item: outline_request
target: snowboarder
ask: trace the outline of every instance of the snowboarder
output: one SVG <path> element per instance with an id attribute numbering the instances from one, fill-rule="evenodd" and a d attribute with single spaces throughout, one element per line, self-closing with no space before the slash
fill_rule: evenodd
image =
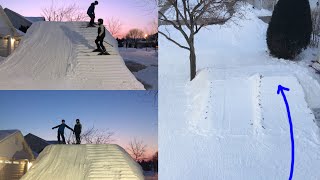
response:
<path id="1" fill-rule="evenodd" d="M 79 119 L 76 119 L 76 123 L 74 127 L 74 132 L 73 133 L 75 134 L 76 138 L 76 144 L 81 144 L 80 133 L 81 135 L 82 126 Z"/>
<path id="2" fill-rule="evenodd" d="M 89 22 L 88 27 L 95 27 L 95 22 L 94 24 L 95 16 L 95 6 L 98 5 L 98 1 L 93 2 L 95 3 L 91 3 L 90 7 L 88 8 L 87 13 L 90 18 L 90 24 Z"/>
<path id="3" fill-rule="evenodd" d="M 97 47 L 98 48 L 93 51 L 94 52 L 102 52 L 98 55 L 110 55 L 106 50 L 104 45 L 103 44 L 103 40 L 104 42 L 106 28 L 105 27 L 103 24 L 103 19 L 98 19 L 98 35 L 95 41 Z"/>
<path id="4" fill-rule="evenodd" d="M 52 128 L 53 129 L 58 128 L 58 132 L 57 136 L 59 144 L 61 144 L 60 137 L 60 135 L 62 139 L 62 143 L 65 144 L 66 144 L 64 135 L 64 131 L 65 127 L 66 127 L 72 131 L 75 131 L 67 125 L 65 124 L 65 120 L 62 120 L 62 123 L 59 125 Z"/>

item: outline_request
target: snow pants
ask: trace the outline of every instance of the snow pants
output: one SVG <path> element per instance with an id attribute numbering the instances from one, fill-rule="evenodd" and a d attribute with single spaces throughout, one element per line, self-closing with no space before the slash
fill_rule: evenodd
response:
<path id="1" fill-rule="evenodd" d="M 76 144 L 81 144 L 80 133 L 75 133 L 76 139 Z"/>
<path id="2" fill-rule="evenodd" d="M 91 26 L 95 26 L 94 25 L 95 16 L 92 14 L 88 14 L 89 18 L 90 16 L 90 21 L 89 25 Z"/>
<path id="3" fill-rule="evenodd" d="M 58 135 L 57 136 L 59 144 L 61 144 L 60 135 L 62 139 L 62 144 L 66 144 L 64 134 L 64 132 L 62 132 L 58 131 Z"/>
<path id="4" fill-rule="evenodd" d="M 104 37 L 100 37 L 98 35 L 95 41 L 97 48 L 97 49 L 101 49 L 102 51 L 106 51 L 104 44 L 103 46 Z"/>

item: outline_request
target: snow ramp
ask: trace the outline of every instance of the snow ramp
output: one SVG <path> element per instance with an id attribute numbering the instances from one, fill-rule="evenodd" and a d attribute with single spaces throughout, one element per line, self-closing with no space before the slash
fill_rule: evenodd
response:
<path id="1" fill-rule="evenodd" d="M 294 179 L 318 179 L 320 173 L 316 167 L 320 166 L 320 155 L 319 151 L 320 141 L 320 136 L 319 129 L 315 122 L 315 117 L 305 99 L 305 93 L 297 78 L 293 75 L 273 72 L 272 75 L 264 72 L 263 74 L 255 73 L 247 76 L 238 72 L 230 71 L 208 69 L 202 71 L 188 87 L 189 98 L 188 105 L 197 109 L 189 109 L 187 116 L 190 132 L 194 134 L 208 139 L 206 149 L 210 152 L 211 168 L 210 177 L 213 179 L 248 179 L 250 177 L 255 177 L 255 179 L 286 179 L 290 170 L 291 154 L 291 150 L 290 131 L 285 104 L 282 96 L 277 94 L 278 84 L 282 85 L 291 89 L 285 93 L 290 107 L 292 119 L 295 143 L 295 166 Z M 234 172 L 230 174 L 230 168 Z"/>
<path id="2" fill-rule="evenodd" d="M 115 180 L 113 179 L 122 180 L 142 180 L 144 179 L 141 167 L 131 157 L 124 149 L 117 145 L 107 144 L 102 145 L 51 145 L 46 147 L 41 153 L 28 172 L 23 176 L 21 180 L 57 180 L 55 179 L 64 180 L 76 179 L 79 180 Z"/>
<path id="3" fill-rule="evenodd" d="M 0 66 L 0 89 L 94 89 L 117 90 L 139 90 L 144 89 L 143 85 L 139 82 L 126 66 L 122 58 L 118 53 L 117 42 L 107 31 L 106 33 L 105 43 L 107 51 L 112 55 L 104 56 L 100 56 L 96 53 L 91 52 L 96 48 L 94 41 L 97 34 L 97 28 L 86 28 L 87 22 L 36 22 L 31 26 L 18 47 Z"/>

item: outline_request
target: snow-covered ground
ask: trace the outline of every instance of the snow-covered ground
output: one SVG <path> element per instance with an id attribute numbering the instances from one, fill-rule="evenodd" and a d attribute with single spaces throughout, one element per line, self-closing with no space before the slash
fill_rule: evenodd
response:
<path id="1" fill-rule="evenodd" d="M 250 179 L 285 179 L 289 177 L 291 157 L 290 133 L 286 109 L 282 96 L 277 94 L 278 84 L 290 88 L 290 92 L 285 92 L 290 105 L 294 131 L 295 145 L 295 169 L 293 179 L 304 179 L 317 180 L 320 176 L 318 168 L 320 164 L 320 134 L 312 109 L 320 108 L 320 75 L 308 66 L 316 57 L 317 49 L 307 49 L 294 61 L 281 60 L 269 56 L 265 38 L 267 25 L 256 16 L 263 13 L 252 12 L 252 8 L 244 7 L 241 12 L 245 14 L 245 18 L 235 19 L 236 23 L 231 21 L 221 26 L 211 26 L 201 31 L 196 37 L 195 45 L 197 53 L 197 77 L 190 83 L 189 78 L 189 57 L 188 52 L 178 47 L 161 36 L 159 38 L 160 47 L 159 60 L 159 135 L 159 148 L 161 152 L 160 171 L 162 179 L 215 179 L 228 180 L 235 179 L 239 180 Z M 167 27 L 172 37 L 177 40 L 184 41 L 181 35 L 171 27 Z"/>
<path id="2" fill-rule="evenodd" d="M 97 53 L 92 53 L 92 50 L 96 48 L 94 41 L 97 34 L 97 28 L 84 28 L 88 24 L 85 22 L 37 22 L 32 25 L 18 47 L 0 66 L 0 89 L 94 89 L 117 90 L 140 90 L 144 89 L 143 85 L 139 82 L 126 66 L 122 58 L 119 54 L 116 41 L 107 31 L 105 40 L 112 45 L 105 44 L 110 56 L 98 56 Z"/>
<path id="3" fill-rule="evenodd" d="M 119 52 L 123 58 L 125 62 L 129 64 L 133 62 L 138 64 L 135 65 L 139 65 L 139 64 L 144 66 L 143 69 L 142 69 L 137 72 L 133 72 L 137 79 L 147 86 L 146 89 L 157 90 L 158 88 L 158 51 L 156 51 L 152 48 L 148 48 L 147 51 L 145 48 L 141 49 L 129 48 L 119 48 Z M 148 88 L 147 89 L 148 86 L 152 86 Z M 126 65 L 129 66 L 131 65 Z"/>
<path id="4" fill-rule="evenodd" d="M 92 145 L 86 144 L 88 145 L 51 145 L 46 147 L 41 153 L 30 169 L 20 180 L 40 180 L 44 179 L 49 180 L 57 180 L 55 179 L 66 180 L 75 179 L 79 180 L 110 179 L 126 180 L 130 179 L 135 180 L 144 180 L 142 169 L 139 164 L 135 162 L 132 158 L 124 149 L 117 145 L 108 144 Z"/>
<path id="5" fill-rule="evenodd" d="M 4 57 L 0 56 L 0 64 L 4 61 L 6 57 Z"/>

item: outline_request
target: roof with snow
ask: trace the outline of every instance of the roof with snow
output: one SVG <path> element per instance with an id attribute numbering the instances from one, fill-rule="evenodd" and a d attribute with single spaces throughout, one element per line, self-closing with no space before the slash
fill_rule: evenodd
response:
<path id="1" fill-rule="evenodd" d="M 10 136 L 16 133 L 19 133 L 21 131 L 17 130 L 0 130 L 0 142 L 4 140 Z"/>
<path id="2" fill-rule="evenodd" d="M 8 17 L 1 6 L 0 7 L 0 37 L 12 36 L 16 36 L 19 34 L 17 34 L 16 30 Z"/>
<path id="3" fill-rule="evenodd" d="M 25 140 L 22 134 L 19 130 L 0 130 L 0 157 L 3 157 L 9 159 L 27 159 L 31 160 L 35 158 L 34 157 L 32 151 Z"/>
<path id="4" fill-rule="evenodd" d="M 125 180 L 129 179 L 136 180 L 142 180 L 144 179 L 141 167 L 138 163 L 134 161 L 130 155 L 122 148 L 118 145 L 108 144 L 91 145 L 87 144 L 88 145 L 53 145 L 47 146 L 39 156 L 27 173 L 23 176 L 21 180 L 59 179 L 63 180 L 72 179 L 82 180 L 89 179 L 112 179 Z"/>

